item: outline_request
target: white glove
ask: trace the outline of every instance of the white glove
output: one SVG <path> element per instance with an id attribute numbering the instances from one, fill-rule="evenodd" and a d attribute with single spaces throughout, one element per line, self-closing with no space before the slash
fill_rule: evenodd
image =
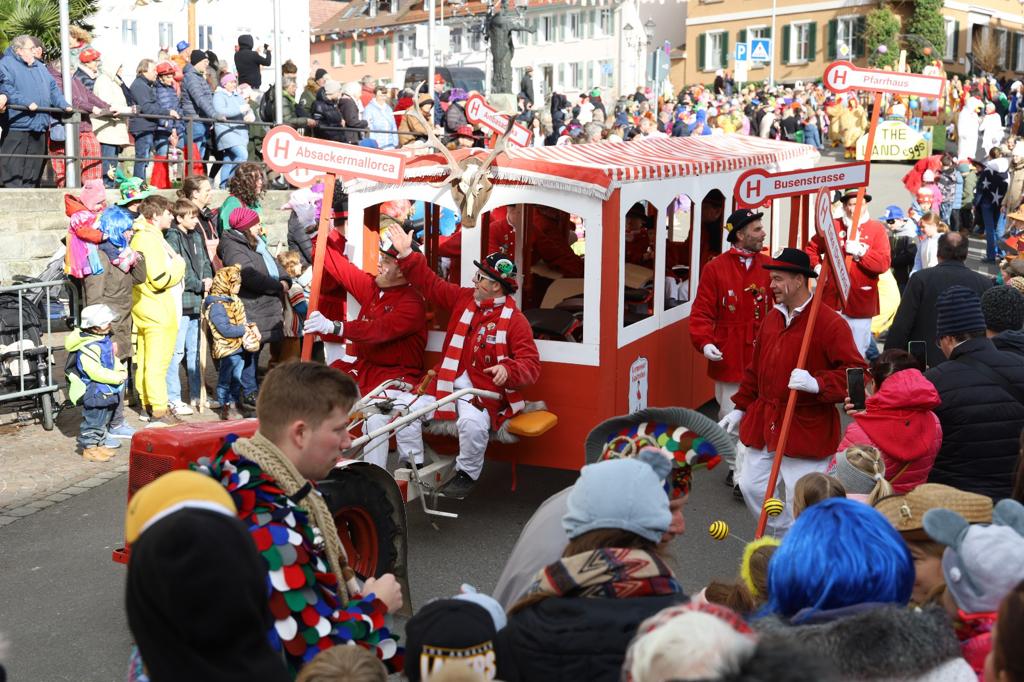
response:
<path id="1" fill-rule="evenodd" d="M 850 255 L 856 258 L 860 258 L 868 251 L 868 244 L 859 241 L 847 240 L 845 247 L 845 252 Z"/>
<path id="2" fill-rule="evenodd" d="M 744 410 L 734 409 L 726 415 L 718 424 L 722 429 L 731 434 L 738 434 L 738 428 L 745 414 Z"/>
<path id="3" fill-rule="evenodd" d="M 722 360 L 724 356 L 718 347 L 713 344 L 706 344 L 702 350 L 704 356 L 711 362 L 717 362 Z"/>
<path id="4" fill-rule="evenodd" d="M 303 332 L 306 334 L 335 334 L 335 323 L 324 316 L 318 311 L 313 311 L 305 321 L 303 325 Z"/>
<path id="5" fill-rule="evenodd" d="M 791 374 L 787 388 L 814 394 L 819 393 L 820 389 L 818 382 L 810 373 L 802 369 L 794 369 Z"/>

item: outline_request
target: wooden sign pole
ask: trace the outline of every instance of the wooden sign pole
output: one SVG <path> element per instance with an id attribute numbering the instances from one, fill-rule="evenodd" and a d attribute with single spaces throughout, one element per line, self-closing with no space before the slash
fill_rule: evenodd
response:
<path id="1" fill-rule="evenodd" d="M 882 92 L 876 92 L 874 96 L 873 105 L 863 163 L 870 164 L 882 103 Z M 851 230 L 847 236 L 847 241 L 856 240 L 865 199 L 866 187 L 862 187 L 858 189 Z M 846 256 L 847 270 L 852 265 L 852 257 Z"/>
<path id="2" fill-rule="evenodd" d="M 333 197 L 335 189 L 336 175 L 330 173 L 323 176 L 324 189 L 316 242 L 314 246 L 313 271 L 307 310 L 311 312 L 318 309 L 325 258 L 329 233 L 333 225 Z M 301 356 L 301 361 L 310 361 L 312 357 L 314 335 L 304 334 L 302 339 Z"/>

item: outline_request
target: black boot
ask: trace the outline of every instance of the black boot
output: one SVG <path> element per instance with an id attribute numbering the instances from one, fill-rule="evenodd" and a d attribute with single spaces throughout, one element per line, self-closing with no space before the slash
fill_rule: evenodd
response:
<path id="1" fill-rule="evenodd" d="M 476 482 L 468 474 L 458 469 L 455 474 L 443 485 L 439 492 L 447 498 L 462 500 L 471 492 Z"/>

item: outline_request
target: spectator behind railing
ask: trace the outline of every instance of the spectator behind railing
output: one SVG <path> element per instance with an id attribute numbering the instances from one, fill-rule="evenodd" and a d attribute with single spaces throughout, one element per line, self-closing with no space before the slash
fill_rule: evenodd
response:
<path id="1" fill-rule="evenodd" d="M 219 87 L 213 97 L 214 106 L 219 117 L 228 121 L 227 123 L 218 123 L 214 125 L 214 137 L 216 148 L 224 155 L 224 163 L 220 175 L 220 189 L 226 189 L 229 181 L 240 163 L 244 163 L 248 157 L 248 128 L 243 122 L 251 122 L 254 118 L 250 106 L 238 91 L 238 80 L 236 74 L 228 73 L 221 77 Z"/>
<path id="2" fill-rule="evenodd" d="M 157 74 L 156 63 L 149 59 L 142 59 L 136 70 L 137 76 L 131 86 L 131 91 L 135 99 L 139 113 L 151 115 L 168 116 L 174 119 L 180 118 L 176 110 L 163 108 L 157 100 L 155 89 Z M 135 139 L 135 160 L 133 175 L 146 182 L 146 167 L 154 149 L 154 137 L 158 127 L 158 120 L 150 118 L 136 117 L 130 121 L 129 128 Z"/>
<path id="3" fill-rule="evenodd" d="M 95 81 L 94 94 L 108 103 L 110 109 L 117 114 L 125 114 L 132 113 L 133 109 L 126 97 L 124 84 L 121 78 L 122 64 L 108 64 L 101 67 Z M 117 157 L 129 143 L 128 126 L 124 117 L 113 116 L 94 117 L 94 133 L 100 145 L 101 157 Z M 107 189 L 113 189 L 117 186 L 113 176 L 117 161 L 109 158 L 102 161 L 102 173 L 104 185 Z"/>
<path id="4" fill-rule="evenodd" d="M 81 120 L 77 127 L 77 153 L 83 158 L 79 166 L 82 181 L 94 180 L 101 178 L 100 146 L 94 134 L 90 115 L 97 115 L 110 109 L 108 103 L 94 95 L 83 79 L 73 77 L 71 82 L 72 100 L 73 107 L 81 112 Z M 51 125 L 49 130 L 48 149 L 57 187 L 65 187 L 66 162 L 64 155 L 66 151 L 65 138 L 65 129 L 60 120 L 51 117 Z M 63 91 L 63 81 L 59 62 L 54 61 L 47 64 L 47 71 L 54 80 L 58 89 Z M 82 66 L 98 61 L 99 53 L 92 48 L 82 51 L 79 57 L 86 60 Z"/>
<path id="5" fill-rule="evenodd" d="M 190 58 L 191 63 L 185 66 L 181 92 L 182 114 L 187 117 L 194 117 L 217 118 L 217 113 L 213 103 L 212 92 L 205 78 L 205 73 L 210 63 L 207 53 L 197 49 L 192 51 Z M 210 124 L 201 122 L 193 122 L 192 127 L 192 138 L 199 151 L 199 158 L 204 159 L 206 155 L 206 139 Z"/>
<path id="6" fill-rule="evenodd" d="M 46 144 L 46 132 L 50 125 L 50 114 L 36 112 L 37 107 L 50 107 L 61 108 L 71 111 L 71 106 L 64 98 L 53 79 L 35 55 L 34 41 L 31 36 L 21 35 L 14 38 L 0 61 L 0 95 L 4 96 L 7 103 L 25 106 L 29 110 L 13 110 L 9 115 L 8 129 L 0 151 L 5 156 L 0 167 L 0 185 L 7 188 L 37 187 L 42 174 Z"/>

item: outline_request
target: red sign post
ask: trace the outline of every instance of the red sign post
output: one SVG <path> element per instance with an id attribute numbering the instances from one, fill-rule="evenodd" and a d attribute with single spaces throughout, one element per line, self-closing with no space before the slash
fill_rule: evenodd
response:
<path id="1" fill-rule="evenodd" d="M 508 116 L 499 112 L 490 105 L 486 101 L 480 94 L 473 94 L 467 100 L 465 106 L 466 117 L 469 122 L 476 124 L 496 135 L 501 135 L 505 133 L 509 120 Z M 516 123 L 508 139 L 511 143 L 521 147 L 529 147 L 533 133 L 523 125 Z"/>
<path id="2" fill-rule="evenodd" d="M 857 162 L 802 170 L 772 173 L 760 168 L 751 169 L 741 175 L 735 186 L 734 197 L 739 206 L 745 208 L 754 208 L 762 206 L 774 199 L 801 195 L 824 188 L 854 188 L 867 186 L 869 179 L 869 165 L 863 162 Z"/>
<path id="3" fill-rule="evenodd" d="M 329 231 L 332 225 L 332 208 L 336 179 L 340 177 L 344 179 L 362 178 L 385 183 L 400 183 L 404 175 L 405 156 L 401 154 L 305 137 L 289 126 L 276 126 L 267 133 L 263 143 L 263 158 L 269 168 L 283 174 L 297 185 L 309 185 L 321 179 L 325 183 L 313 261 L 313 275 L 310 287 L 309 310 L 316 310 L 318 305 Z M 301 351 L 301 359 L 306 362 L 312 358 L 313 335 L 304 335 Z"/>

